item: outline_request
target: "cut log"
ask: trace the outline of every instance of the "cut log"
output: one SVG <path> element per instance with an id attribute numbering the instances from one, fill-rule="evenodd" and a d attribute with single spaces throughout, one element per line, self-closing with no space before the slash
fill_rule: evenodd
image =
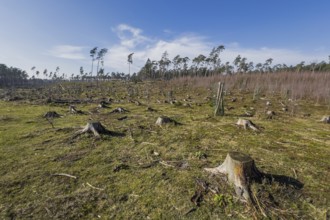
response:
<path id="1" fill-rule="evenodd" d="M 224 162 L 219 166 L 215 168 L 204 168 L 205 171 L 210 172 L 214 174 L 224 174 L 228 175 L 228 181 L 234 185 L 236 193 L 240 199 L 249 203 L 253 201 L 251 197 L 251 192 L 249 187 L 251 182 L 258 179 L 262 178 L 262 173 L 258 171 L 256 167 L 253 159 L 249 156 L 245 154 L 238 152 L 229 152 Z"/>
<path id="2" fill-rule="evenodd" d="M 110 131 L 105 128 L 100 122 L 88 122 L 86 126 L 81 130 L 76 133 L 78 135 L 88 132 L 86 133 L 93 133 L 95 137 L 100 137 L 100 134 L 110 134 Z"/>
<path id="3" fill-rule="evenodd" d="M 330 123 L 330 116 L 323 116 L 321 120 L 319 121 L 326 123 Z"/>
<path id="4" fill-rule="evenodd" d="M 252 121 L 245 119 L 239 119 L 236 124 L 238 126 L 243 126 L 245 130 L 246 129 L 249 128 L 255 131 L 259 131 L 259 129 Z"/>
<path id="5" fill-rule="evenodd" d="M 54 111 L 50 111 L 44 114 L 44 118 L 57 118 L 61 117 L 61 115 Z"/>

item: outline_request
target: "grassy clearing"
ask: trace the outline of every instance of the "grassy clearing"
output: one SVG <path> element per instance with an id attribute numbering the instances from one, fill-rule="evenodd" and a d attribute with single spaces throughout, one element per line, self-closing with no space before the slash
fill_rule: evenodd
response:
<path id="1" fill-rule="evenodd" d="M 225 107 L 235 107 L 223 117 L 213 117 L 212 97 L 215 91 L 202 89 L 159 84 L 125 84 L 121 82 L 116 82 L 102 85 L 97 89 L 82 89 L 80 93 L 69 91 L 71 84 L 65 84 L 67 91 L 61 92 L 60 97 L 83 99 L 91 96 L 95 100 L 101 98 L 111 97 L 116 101 L 107 109 L 101 109 L 99 113 L 80 115 L 68 114 L 68 105 L 46 104 L 42 99 L 46 100 L 50 96 L 49 89 L 37 93 L 33 91 L 23 91 L 27 97 L 23 101 L 9 102 L 0 101 L 0 218 L 32 219 L 107 219 L 111 218 L 138 219 L 179 219 L 225 219 L 266 218 L 325 219 L 328 210 L 330 197 L 329 185 L 330 173 L 330 142 L 329 125 L 317 122 L 321 117 L 329 113 L 326 106 L 302 100 L 292 103 L 275 95 L 268 96 L 262 95 L 254 102 L 252 92 L 232 90 L 225 98 Z M 292 177 L 304 183 L 304 187 L 300 190 L 275 184 L 253 184 L 252 191 L 259 201 L 262 212 L 247 206 L 236 199 L 234 191 L 221 177 L 213 177 L 204 172 L 202 168 L 217 166 L 225 159 L 227 152 L 234 150 L 240 151 L 248 154 L 255 159 L 257 167 L 264 172 Z M 99 140 L 86 133 L 72 140 L 72 135 L 90 120 L 99 121 L 109 130 L 124 133 L 124 137 L 103 136 Z M 196 178 L 204 180 L 213 186 L 219 188 L 219 194 L 207 193 L 198 207 L 191 202 L 191 198 L 198 189 Z M 260 133 L 237 128 L 234 124 L 242 113 L 247 110 L 255 112 L 254 116 L 250 119 L 263 129 Z M 178 126 L 170 125 L 159 127 L 154 125 L 159 115 L 168 116 L 183 124 Z M 54 128 L 41 115 L 50 110 L 59 112 L 64 117 L 53 120 Z M 269 108 L 278 113 L 273 120 L 267 120 L 264 111 L 268 100 L 273 103 Z M 93 111 L 97 105 L 97 101 L 75 105 L 85 112 Z M 130 112 L 121 114 L 109 114 L 115 107 L 123 107 Z M 280 99 L 289 105 L 289 112 L 281 112 Z M 173 105 L 162 102 L 171 98 L 179 101 Z M 53 174 L 65 173 L 78 177 L 75 179 Z M 139 100 L 143 105 L 136 105 L 128 100 Z M 146 110 L 147 104 L 157 111 L 151 112 Z M 117 120 L 123 116 L 127 116 L 126 120 Z M 238 98 L 236 102 L 229 101 L 234 97 Z M 183 105 L 190 102 L 191 107 Z M 206 95 L 212 99 L 205 99 Z M 307 112 L 310 116 L 304 117 Z"/>

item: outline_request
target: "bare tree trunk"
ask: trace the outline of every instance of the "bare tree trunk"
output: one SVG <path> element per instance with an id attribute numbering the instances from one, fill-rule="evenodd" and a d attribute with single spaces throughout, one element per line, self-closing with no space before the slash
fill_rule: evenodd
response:
<path id="1" fill-rule="evenodd" d="M 224 83 L 219 82 L 218 85 L 219 83 L 219 85 L 216 98 L 216 105 L 215 109 L 214 116 L 221 115 L 219 116 L 224 116 Z"/>

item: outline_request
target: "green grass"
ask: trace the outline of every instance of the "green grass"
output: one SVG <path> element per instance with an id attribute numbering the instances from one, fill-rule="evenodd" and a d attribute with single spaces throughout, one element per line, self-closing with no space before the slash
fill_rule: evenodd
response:
<path id="1" fill-rule="evenodd" d="M 269 218 L 318 219 L 325 219 L 328 210 L 330 197 L 329 183 L 330 175 L 330 125 L 317 122 L 320 118 L 328 113 L 327 106 L 318 105 L 302 100 L 297 101 L 295 112 L 280 112 L 279 97 L 275 96 L 252 101 L 253 93 L 232 91 L 226 96 L 225 105 L 235 107 L 230 111 L 226 111 L 225 117 L 213 117 L 213 109 L 212 102 L 206 101 L 203 97 L 212 95 L 212 91 L 182 87 L 174 87 L 141 83 L 128 85 L 135 89 L 133 96 L 129 97 L 124 83 L 117 82 L 102 86 L 97 90 L 86 89 L 83 93 L 73 95 L 69 91 L 62 92 L 61 97 L 84 99 L 86 93 L 93 94 L 94 98 L 111 97 L 117 100 L 126 95 L 122 102 L 112 104 L 110 109 L 102 109 L 100 113 L 81 115 L 69 115 L 67 105 L 57 105 L 44 103 L 48 93 L 25 91 L 29 99 L 16 102 L 8 102 L 0 101 L 0 219 L 51 219 L 162 219 L 223 219 L 266 218 L 262 213 L 237 200 L 233 188 L 223 181 L 221 177 L 213 177 L 203 171 L 203 167 L 213 167 L 221 164 L 229 151 L 236 150 L 248 154 L 255 159 L 257 167 L 264 172 L 296 178 L 305 185 L 300 191 L 276 184 L 253 184 L 252 190 L 260 200 L 262 209 Z M 108 130 L 125 133 L 125 137 L 111 137 L 103 135 L 101 139 L 97 139 L 86 133 L 72 140 L 73 134 L 90 120 L 101 122 Z M 195 182 L 196 178 L 202 178 L 221 191 L 218 195 L 208 192 L 198 208 L 190 200 L 198 188 Z M 263 129 L 259 133 L 237 128 L 234 124 L 242 113 L 252 106 L 257 114 L 250 119 Z M 187 94 L 191 97 L 191 108 L 181 105 L 159 104 L 156 100 L 166 100 L 168 90 L 174 91 L 174 97 L 182 103 Z M 166 115 L 183 124 L 178 126 L 170 125 L 160 127 L 154 126 L 157 116 Z M 49 110 L 56 111 L 64 117 L 53 120 L 54 128 L 41 116 Z M 267 120 L 264 114 L 266 100 L 271 100 L 273 104 L 270 108 L 277 113 L 275 119 Z M 75 105 L 86 112 L 95 109 L 97 102 Z M 119 106 L 131 111 L 124 114 L 108 114 L 111 110 Z M 64 173 L 76 176 L 77 179 L 53 175 L 57 173 Z M 158 112 L 146 112 L 147 102 Z M 126 100 L 138 100 L 145 105 L 138 106 Z M 128 116 L 127 120 L 120 121 L 116 119 L 124 115 Z M 145 98 L 146 88 L 150 89 L 149 99 Z M 230 102 L 231 97 L 238 97 L 237 102 Z M 310 118 L 301 116 L 306 112 L 311 114 Z M 270 202 L 269 197 L 274 197 L 275 202 Z M 65 84 L 66 88 L 70 89 L 70 84 Z M 158 161 L 165 161 L 166 166 Z"/>

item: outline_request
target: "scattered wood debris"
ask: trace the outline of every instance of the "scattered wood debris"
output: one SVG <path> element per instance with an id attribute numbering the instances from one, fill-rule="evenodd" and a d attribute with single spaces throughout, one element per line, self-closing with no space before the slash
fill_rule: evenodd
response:
<path id="1" fill-rule="evenodd" d="M 120 164 L 116 166 L 115 166 L 113 170 L 113 172 L 118 172 L 122 170 L 126 170 L 130 168 L 129 167 L 127 164 Z"/>
<path id="2" fill-rule="evenodd" d="M 63 117 L 55 111 L 50 111 L 46 113 L 45 113 L 43 117 L 46 118 L 56 118 Z"/>
<path id="3" fill-rule="evenodd" d="M 119 107 L 115 109 L 110 112 L 110 114 L 115 113 L 122 113 L 129 112 L 129 111 L 121 107 Z"/>
<path id="4" fill-rule="evenodd" d="M 153 112 L 155 112 L 158 111 L 150 107 L 148 107 L 147 106 L 146 111 Z"/>
<path id="5" fill-rule="evenodd" d="M 63 173 L 55 173 L 57 174 L 52 174 L 52 176 L 63 176 L 75 179 L 77 179 L 77 177 L 69 174 Z"/>
<path id="6" fill-rule="evenodd" d="M 126 116 L 124 116 L 117 119 L 117 120 L 121 121 L 127 119 L 129 117 Z"/>

